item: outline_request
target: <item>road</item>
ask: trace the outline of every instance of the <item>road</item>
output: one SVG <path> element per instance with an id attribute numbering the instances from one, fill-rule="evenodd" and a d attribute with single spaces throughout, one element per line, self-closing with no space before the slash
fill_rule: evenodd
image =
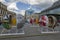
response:
<path id="1" fill-rule="evenodd" d="M 13 38 L 1 39 L 0 40 L 60 40 L 60 34 L 55 34 L 57 35 L 50 35 L 46 36 L 48 35 L 44 36 L 39 36 L 31 37 L 19 38 Z"/>

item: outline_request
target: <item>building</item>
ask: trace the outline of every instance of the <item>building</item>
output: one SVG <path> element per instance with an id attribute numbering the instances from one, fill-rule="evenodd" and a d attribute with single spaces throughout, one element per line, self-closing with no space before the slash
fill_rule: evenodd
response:
<path id="1" fill-rule="evenodd" d="M 55 10 L 56 14 L 59 10 L 60 8 L 60 1 L 55 1 L 57 2 L 53 3 L 54 4 L 50 7 L 40 12 L 44 14 L 46 13 L 46 15 L 49 11 L 51 15 L 52 12 L 53 14 Z"/>
<path id="2" fill-rule="evenodd" d="M 51 15 L 55 16 L 59 21 L 60 19 L 60 0 L 58 1 L 57 1 L 50 7 L 42 11 L 41 12 L 42 16 L 44 14 Z"/>
<path id="3" fill-rule="evenodd" d="M 49 19 L 51 16 L 53 19 L 53 20 L 57 20 L 57 23 L 60 24 L 60 0 L 56 1 L 55 4 L 54 2 L 52 6 L 44 10 L 39 13 L 41 15 L 47 15 Z M 56 21 L 54 22 L 56 23 Z M 52 16 L 53 16 L 54 17 L 52 17 Z M 57 24 L 55 24 L 55 25 L 56 25 Z"/>
<path id="4" fill-rule="evenodd" d="M 16 21 L 16 13 L 12 12 L 8 10 L 7 11 L 7 6 L 0 2 L 0 21 L 3 22 L 4 21 L 3 16 L 7 15 L 11 15 L 11 20 L 13 20 L 15 18 Z M 15 24 L 16 26 L 16 23 Z"/>
<path id="5" fill-rule="evenodd" d="M 4 20 L 2 19 L 3 15 L 5 15 L 7 12 L 7 6 L 3 4 L 0 2 L 0 21 Z"/>

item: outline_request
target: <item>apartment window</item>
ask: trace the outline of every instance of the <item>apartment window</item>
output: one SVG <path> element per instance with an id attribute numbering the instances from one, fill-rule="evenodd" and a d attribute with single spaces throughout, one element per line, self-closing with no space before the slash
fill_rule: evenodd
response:
<path id="1" fill-rule="evenodd" d="M 0 15 L 1 13 L 1 8 L 0 10 Z"/>
<path id="2" fill-rule="evenodd" d="M 4 13 L 7 14 L 7 11 Z"/>
<path id="3" fill-rule="evenodd" d="M 1 12 L 2 14 L 2 9 Z"/>
<path id="4" fill-rule="evenodd" d="M 58 8 L 53 10 L 52 10 L 49 12 L 50 14 L 55 13 L 53 14 L 60 13 L 60 8 Z"/>
<path id="5" fill-rule="evenodd" d="M 3 15 L 5 13 L 4 9 L 3 11 Z"/>
<path id="6" fill-rule="evenodd" d="M 1 14 L 3 14 L 3 10 L 2 9 Z"/>
<path id="7" fill-rule="evenodd" d="M 2 9 L 2 15 L 4 11 Z"/>
<path id="8" fill-rule="evenodd" d="M 1 8 L 1 4 L 0 2 L 0 6 Z"/>
<path id="9" fill-rule="evenodd" d="M 1 6 L 2 8 L 2 3 Z"/>
<path id="10" fill-rule="evenodd" d="M 4 15 L 4 11 L 3 9 L 3 13 Z"/>

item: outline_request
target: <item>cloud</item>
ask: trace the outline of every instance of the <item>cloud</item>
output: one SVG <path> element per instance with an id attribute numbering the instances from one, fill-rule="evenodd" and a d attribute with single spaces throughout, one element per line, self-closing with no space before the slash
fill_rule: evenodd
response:
<path id="1" fill-rule="evenodd" d="M 37 7 L 39 8 L 40 6 L 40 8 L 43 7 L 48 7 L 52 5 L 55 1 L 58 1 L 56 0 L 22 0 L 24 1 L 20 0 L 2 0 L 2 2 L 8 6 L 14 2 L 19 2 L 19 1 L 27 4 L 27 3 L 34 6 L 35 4 L 37 9 Z M 7 3 L 7 1 L 8 1 L 8 2 Z M 38 6 L 39 5 L 39 7 Z"/>
<path id="2" fill-rule="evenodd" d="M 1 2 L 5 5 L 7 6 L 12 3 L 9 2 L 9 3 L 4 0 L 0 0 L 0 2 Z"/>
<path id="3" fill-rule="evenodd" d="M 18 1 L 17 2 L 19 1 L 25 3 L 27 3 L 33 5 L 39 4 L 43 4 L 47 2 L 52 3 L 58 0 L 6 0 L 4 1 L 9 1 L 10 3 Z"/>
<path id="4" fill-rule="evenodd" d="M 43 10 L 49 7 L 51 7 L 54 2 L 59 1 L 57 0 L 44 0 L 40 1 L 40 2 L 41 3 L 33 5 L 33 7 L 37 8 L 38 9 Z M 38 0 L 38 2 L 39 2 L 39 1 Z"/>
<path id="5" fill-rule="evenodd" d="M 25 10 L 19 10 L 21 11 L 17 10 L 19 11 L 13 11 L 17 14 L 21 14 L 23 17 L 25 14 Z"/>
<path id="6" fill-rule="evenodd" d="M 57 0 L 27 0 L 21 1 L 23 0 L 18 0 L 25 3 L 27 3 L 33 6 L 34 8 L 40 10 L 38 9 L 43 10 L 51 6 L 54 2 L 59 1 Z"/>
<path id="7" fill-rule="evenodd" d="M 37 4 L 41 4 L 42 2 L 42 4 L 47 2 L 52 3 L 58 0 L 25 0 L 21 1 L 23 0 L 18 0 L 18 1 L 26 3 L 33 5 Z"/>
<path id="8" fill-rule="evenodd" d="M 16 1 L 14 0 L 0 0 L 0 2 L 1 2 L 6 5 L 7 5 L 7 9 L 10 11 L 17 13 L 15 14 L 20 14 L 24 16 L 25 14 L 25 10 L 19 10 L 16 5 L 17 0 Z"/>
<path id="9" fill-rule="evenodd" d="M 22 10 L 18 13 L 24 16 L 25 14 L 25 10 Z"/>
<path id="10" fill-rule="evenodd" d="M 56 1 L 58 0 L 2 0 L 1 2 L 5 3 L 4 4 L 8 6 L 8 8 L 7 9 L 11 11 L 20 12 L 18 11 L 22 12 L 24 11 L 21 11 L 17 8 L 16 3 L 16 2 L 20 2 L 19 1 L 23 3 L 32 5 L 35 9 L 35 10 L 39 9 L 42 10 L 49 7 Z"/>
<path id="11" fill-rule="evenodd" d="M 5 0 L 0 0 L 0 2 L 5 2 Z"/>
<path id="12" fill-rule="evenodd" d="M 9 10 L 19 10 L 17 7 L 15 2 L 11 4 L 6 8 Z"/>

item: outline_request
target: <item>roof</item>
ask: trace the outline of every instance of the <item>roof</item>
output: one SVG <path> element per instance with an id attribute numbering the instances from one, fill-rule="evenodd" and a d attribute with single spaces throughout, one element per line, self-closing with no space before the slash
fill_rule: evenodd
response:
<path id="1" fill-rule="evenodd" d="M 45 12 L 58 8 L 60 8 L 60 1 L 56 1 L 52 6 L 42 11 L 41 12 L 41 13 Z"/>

